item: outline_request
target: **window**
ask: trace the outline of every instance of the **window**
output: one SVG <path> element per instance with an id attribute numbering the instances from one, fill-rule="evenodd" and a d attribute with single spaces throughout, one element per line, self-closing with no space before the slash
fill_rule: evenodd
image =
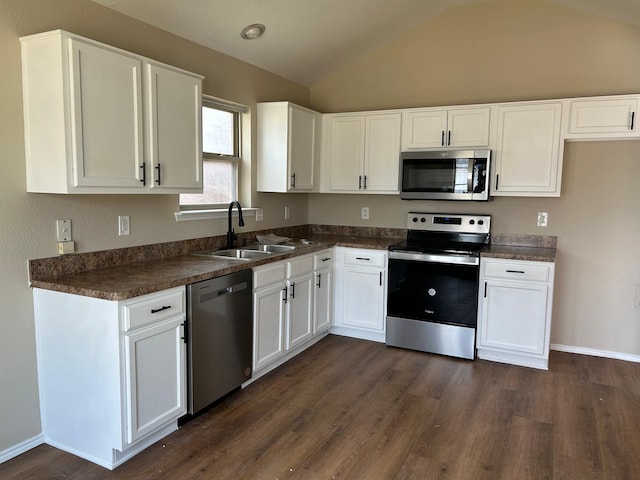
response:
<path id="1" fill-rule="evenodd" d="M 240 128 L 241 116 L 248 110 L 244 106 L 209 96 L 203 94 L 202 103 L 202 133 L 203 155 L 203 194 L 180 194 L 180 210 L 198 210 L 225 207 L 233 200 L 237 200 L 238 190 L 238 172 L 241 155 Z"/>

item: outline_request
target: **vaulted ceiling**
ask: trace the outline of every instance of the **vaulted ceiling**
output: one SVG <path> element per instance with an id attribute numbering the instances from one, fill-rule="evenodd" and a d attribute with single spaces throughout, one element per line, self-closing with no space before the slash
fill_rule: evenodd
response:
<path id="1" fill-rule="evenodd" d="M 312 86 L 338 68 L 366 52 L 384 44 L 407 32 L 447 9 L 492 0 L 179 0 L 92 0 L 97 3 L 197 43 L 247 62 L 306 86 Z M 640 0 L 540 0 L 609 17 L 621 21 L 640 26 Z M 259 22 L 267 27 L 265 34 L 257 40 L 244 40 L 239 35 L 245 26 Z"/>

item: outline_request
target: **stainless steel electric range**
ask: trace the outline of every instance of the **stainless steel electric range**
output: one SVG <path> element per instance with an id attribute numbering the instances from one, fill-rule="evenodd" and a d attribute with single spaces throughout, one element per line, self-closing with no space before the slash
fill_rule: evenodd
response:
<path id="1" fill-rule="evenodd" d="M 409 212 L 407 222 L 407 240 L 389 247 L 387 316 L 386 321 L 386 345 L 394 346 L 474 360 L 475 352 L 480 251 L 489 243 L 491 217 L 487 215 L 445 214 L 439 213 Z"/>

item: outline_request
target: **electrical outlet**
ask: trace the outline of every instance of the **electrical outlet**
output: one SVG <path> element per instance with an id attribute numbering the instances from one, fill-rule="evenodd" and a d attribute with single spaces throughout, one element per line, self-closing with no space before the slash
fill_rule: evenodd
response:
<path id="1" fill-rule="evenodd" d="M 72 240 L 72 233 L 71 220 L 69 219 L 56 220 L 57 234 L 57 242 L 66 242 Z"/>
<path id="2" fill-rule="evenodd" d="M 264 217 L 264 213 L 262 208 L 258 208 L 256 211 L 256 221 L 263 221 Z"/>
<path id="3" fill-rule="evenodd" d="M 361 218 L 364 220 L 368 220 L 369 218 L 369 207 L 362 207 L 361 212 Z"/>
<path id="4" fill-rule="evenodd" d="M 284 219 L 286 220 L 290 218 L 290 208 L 289 206 L 285 206 L 284 209 Z"/>
<path id="5" fill-rule="evenodd" d="M 546 212 L 538 212 L 537 219 L 537 226 L 540 227 L 547 227 L 548 223 L 548 213 Z"/>
<path id="6" fill-rule="evenodd" d="M 118 216 L 118 235 L 121 236 L 126 236 L 130 234 L 130 217 L 128 216 Z"/>
<path id="7" fill-rule="evenodd" d="M 635 302 L 635 308 L 636 308 L 640 309 L 640 284 L 638 284 L 636 285 Z"/>

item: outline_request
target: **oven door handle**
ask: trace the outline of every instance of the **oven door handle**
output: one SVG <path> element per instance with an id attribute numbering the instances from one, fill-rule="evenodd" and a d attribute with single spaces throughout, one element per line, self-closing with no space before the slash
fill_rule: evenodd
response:
<path id="1" fill-rule="evenodd" d="M 392 251 L 389 254 L 389 259 L 391 260 L 395 259 L 421 262 L 436 263 L 462 265 L 479 265 L 479 257 L 459 255 L 437 254 L 431 254 L 420 252 L 402 251 L 404 252 Z"/>

